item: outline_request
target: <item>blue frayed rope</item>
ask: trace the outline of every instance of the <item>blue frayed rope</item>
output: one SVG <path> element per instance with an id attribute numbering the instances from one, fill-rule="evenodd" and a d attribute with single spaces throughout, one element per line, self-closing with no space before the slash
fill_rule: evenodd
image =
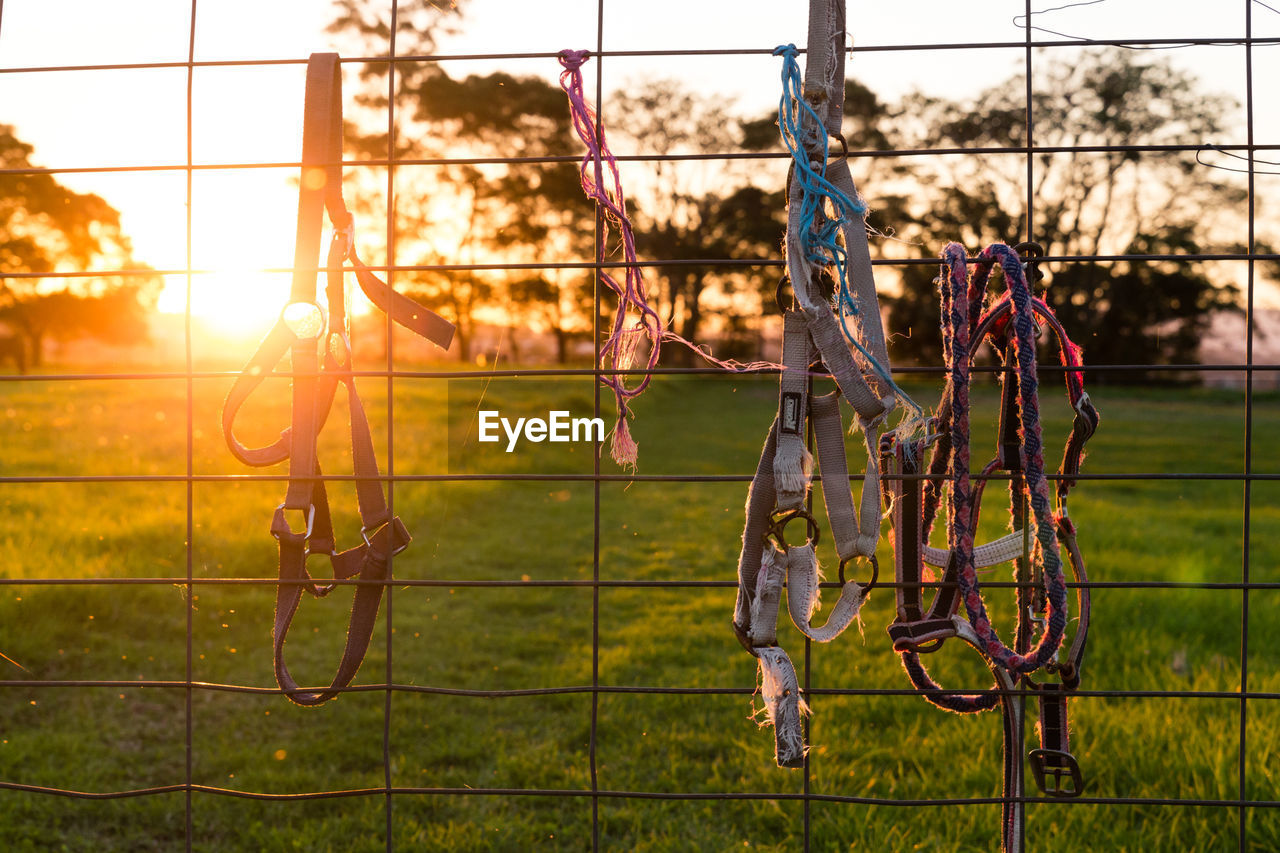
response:
<path id="1" fill-rule="evenodd" d="M 805 150 L 802 111 L 815 128 L 823 128 L 822 120 L 803 97 L 797 47 L 792 43 L 775 48 L 773 55 L 783 57 L 782 94 L 779 101 L 778 122 L 782 139 L 793 159 L 794 177 L 801 185 L 801 222 L 808 223 L 800 235 L 800 244 L 806 260 L 823 267 L 834 266 L 837 274 L 836 300 L 840 325 L 845 338 L 856 347 L 877 374 L 893 391 L 902 404 L 912 412 L 909 421 L 923 419 L 923 410 L 893 380 L 886 366 L 880 363 L 862 344 L 846 325 L 848 315 L 857 316 L 862 312 L 848 286 L 847 251 L 838 241 L 841 223 L 848 218 L 863 218 L 869 209 L 861 199 L 851 198 L 826 178 L 829 140 L 825 132 L 814 134 L 821 147 L 821 158 L 813 163 Z M 824 200 L 829 200 L 837 215 L 834 219 L 826 219 Z"/>

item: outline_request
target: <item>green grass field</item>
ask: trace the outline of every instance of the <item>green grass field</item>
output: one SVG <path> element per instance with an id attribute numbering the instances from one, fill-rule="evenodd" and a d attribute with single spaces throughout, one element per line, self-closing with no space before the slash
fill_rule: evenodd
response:
<path id="1" fill-rule="evenodd" d="M 293 707 L 283 697 L 202 689 L 192 691 L 191 782 L 237 791 L 287 793 L 382 787 L 475 790 L 464 794 L 417 792 L 394 796 L 390 827 L 397 849 L 458 850 L 590 849 L 591 797 L 486 795 L 485 789 L 591 790 L 592 692 L 487 697 L 395 691 L 384 755 L 385 692 L 350 693 L 316 711 Z M 536 586 L 536 580 L 592 580 L 595 485 L 589 481 L 398 481 L 394 506 L 417 538 L 395 562 L 396 577 L 457 582 L 446 586 L 397 586 L 392 592 L 391 677 L 396 684 L 479 691 L 592 685 L 593 589 L 588 585 Z M 187 383 L 169 379 L 0 383 L 0 486 L 0 576 L 10 579 L 176 578 L 187 574 Z M 752 688 L 756 667 L 729 631 L 733 588 L 612 585 L 614 581 L 733 581 L 746 483 L 603 482 L 599 487 L 599 682 L 603 687 Z M 805 774 L 773 766 L 771 733 L 754 726 L 749 694 L 604 692 L 597 695 L 597 779 L 600 791 L 786 796 L 722 800 L 598 799 L 601 848 L 612 850 L 798 850 L 802 845 Z M 900 807 L 895 800 L 994 797 L 1000 792 L 1000 723 L 996 714 L 958 718 L 907 695 L 812 696 L 810 792 L 875 799 L 877 803 L 810 802 L 812 850 L 986 850 L 998 847 L 999 805 Z M 186 691 L 181 688 L 0 686 L 0 781 L 100 792 L 185 783 Z M 0 586 L 0 649 L 25 669 L 0 662 L 5 679 L 126 682 L 186 679 L 188 601 L 181 585 L 30 585 Z M 1240 583 L 1245 486 L 1236 479 L 1082 481 L 1071 505 L 1092 580 Z M 1230 800 L 1239 797 L 1240 700 L 1195 696 L 1183 698 L 1081 697 L 1072 703 L 1073 744 L 1093 797 Z M 1240 589 L 1103 588 L 1096 591 L 1085 690 L 1231 692 L 1241 687 L 1242 599 Z M 478 445 L 471 420 L 479 407 L 532 416 L 556 407 L 586 416 L 594 403 L 591 381 L 400 380 L 394 382 L 394 474 L 590 474 L 594 457 L 589 445 Z M 1244 469 L 1244 396 L 1240 391 L 1093 389 L 1103 420 L 1085 471 L 1237 474 Z M 638 405 L 639 474 L 750 474 L 777 390 L 767 379 L 660 379 Z M 273 803 L 199 791 L 191 796 L 194 850 L 385 850 L 387 821 L 384 795 Z M 171 850 L 184 847 L 186 793 L 97 801 L 0 790 L 0 849 Z M 1027 809 L 1030 850 L 1236 850 L 1241 811 L 1233 807 L 1041 802 Z M 197 584 L 190 614 L 194 681 L 271 688 L 271 586 Z M 279 482 L 195 481 L 191 561 L 195 578 L 273 577 L 275 550 L 267 525 L 284 489 Z M 811 687 L 896 689 L 908 686 L 884 632 L 894 610 L 890 591 L 877 591 L 864 611 L 865 629 L 809 651 Z M 341 591 L 322 601 L 304 600 L 287 649 L 299 681 L 326 684 L 341 649 L 347 606 Z M 1257 698 L 1246 703 L 1245 798 L 1279 801 L 1280 702 Z M 1280 591 L 1249 593 L 1248 690 L 1280 693 Z M 195 380 L 192 462 L 195 475 L 246 474 L 220 441 L 218 409 L 230 379 Z M 1280 582 L 1280 481 L 1252 483 L 1248 535 L 1250 580 Z M 1280 397 L 1255 397 L 1252 470 L 1280 474 Z M 984 688 L 991 676 L 955 642 L 930 662 L 944 683 Z M 1280 850 L 1280 811 L 1260 807 L 1245 812 L 1249 850 Z M 245 416 L 249 438 L 269 441 L 287 421 L 282 386 L 279 400 L 258 402 Z M 362 381 L 386 471 L 387 383 Z M 1047 447 L 1060 449 L 1070 414 L 1056 387 L 1046 387 Z M 326 472 L 349 472 L 339 409 L 323 439 Z M 357 683 L 384 683 L 387 607 Z M 996 392 L 980 390 L 975 462 L 993 444 Z M 332 489 L 346 540 L 357 537 L 353 495 L 340 483 Z M 13 478 L 172 475 L 162 482 L 30 482 Z M 998 535 L 1005 516 L 992 489 L 983 534 Z M 784 616 L 780 641 L 801 662 L 806 646 Z M 995 590 L 987 597 L 1001 626 L 1012 621 L 1010 597 Z M 938 390 L 919 384 L 912 394 L 932 401 Z"/>

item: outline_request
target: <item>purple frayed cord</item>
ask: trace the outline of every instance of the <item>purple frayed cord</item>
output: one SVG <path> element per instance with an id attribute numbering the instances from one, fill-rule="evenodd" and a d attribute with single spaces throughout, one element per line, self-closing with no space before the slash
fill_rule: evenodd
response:
<path id="1" fill-rule="evenodd" d="M 633 230 L 625 208 L 625 200 L 615 158 L 609 148 L 602 128 L 598 130 L 595 112 L 585 100 L 581 68 L 590 52 L 565 50 L 558 55 L 564 69 L 559 78 L 561 87 L 568 96 L 574 130 L 588 149 L 579 167 L 582 190 L 603 210 L 605 226 L 600 233 L 600 247 L 603 253 L 610 225 L 617 229 L 622 239 L 623 259 L 626 265 L 623 285 L 605 271 L 599 270 L 599 279 L 618 296 L 619 303 L 610 334 L 600 352 L 601 368 L 623 372 L 631 367 L 631 358 L 638 344 L 637 336 L 643 335 L 649 343 L 645 375 L 634 388 L 628 388 L 620 375 L 601 375 L 601 381 L 614 392 L 618 411 L 611 454 L 619 465 L 634 467 L 638 450 L 629 433 L 627 419 L 630 413 L 628 401 L 638 396 L 647 388 L 658 361 L 662 332 L 661 319 L 648 303 L 643 280 L 637 265 Z M 627 329 L 627 314 L 633 311 L 640 314 L 633 325 Z"/>
<path id="2" fill-rule="evenodd" d="M 590 56 L 590 51 L 563 50 L 557 55 L 563 70 L 559 79 L 561 87 L 568 97 L 573 128 L 588 150 L 579 167 L 581 184 L 587 197 L 594 200 L 603 214 L 604 227 L 599 238 L 602 257 L 606 252 L 610 226 L 617 230 L 621 238 L 625 275 L 623 284 L 601 269 L 598 278 L 618 297 L 619 303 L 609 336 L 599 352 L 601 369 L 615 372 L 601 377 L 601 382 L 613 391 L 619 416 L 614 431 L 611 456 L 620 465 L 634 469 L 638 450 L 628 428 L 629 401 L 637 397 L 648 387 L 659 358 L 660 345 L 665 340 L 685 345 L 710 364 L 735 372 L 782 367 L 772 362 L 743 363 L 716 359 L 710 353 L 672 332 L 664 330 L 660 317 L 648 302 L 644 281 L 637 260 L 633 228 L 628 215 L 617 163 L 594 111 L 585 99 L 581 67 Z M 649 345 L 644 376 L 634 388 L 627 387 L 623 376 L 616 373 L 629 370 L 642 336 Z M 637 315 L 634 323 L 627 327 L 628 314 Z"/>

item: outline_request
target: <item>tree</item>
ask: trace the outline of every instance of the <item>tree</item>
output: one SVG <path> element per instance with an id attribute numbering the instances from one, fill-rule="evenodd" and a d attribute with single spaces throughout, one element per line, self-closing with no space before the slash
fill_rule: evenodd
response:
<path id="1" fill-rule="evenodd" d="M 1244 199 L 1242 189 L 1197 164 L 1193 152 L 1141 152 L 1125 146 L 1199 145 L 1222 130 L 1233 103 L 1200 92 L 1196 80 L 1164 60 L 1144 61 L 1128 50 L 1087 50 L 1076 61 L 1055 61 L 1039 68 L 1032 104 L 1036 148 L 1055 149 L 1037 154 L 1034 164 L 1034 236 L 1050 256 L 1079 256 L 1083 261 L 1048 264 L 1047 298 L 1093 363 L 1192 363 L 1210 312 L 1235 307 L 1237 291 L 1202 262 L 1131 259 L 1113 263 L 1088 260 L 1099 255 L 1193 254 L 1243 249 L 1214 237 L 1214 225 L 1229 220 Z M 892 222 L 905 242 L 885 244 L 887 253 L 918 245 L 918 257 L 934 257 L 945 241 L 955 238 L 973 249 L 998 240 L 1017 244 L 1026 232 L 1025 157 L 978 155 L 901 162 L 885 193 L 876 193 L 882 221 Z M 1015 77 L 983 93 L 972 103 L 954 103 L 917 94 L 907 97 L 894 112 L 902 148 L 1025 146 L 1025 80 Z M 941 360 L 934 265 L 904 266 L 901 295 L 888 299 L 893 326 L 910 337 L 896 337 L 895 348 L 925 363 Z"/>
<path id="2" fill-rule="evenodd" d="M 752 142 L 761 131 L 757 123 L 741 124 L 715 99 L 687 91 L 675 80 L 646 81 L 610 99 L 611 137 L 626 139 L 639 151 L 658 158 L 646 164 L 646 180 L 631 181 L 629 190 L 638 250 L 643 257 L 673 261 L 694 261 L 707 258 L 760 259 L 774 256 L 783 238 L 785 201 L 780 191 L 769 192 L 751 183 L 750 176 L 739 164 L 667 159 L 674 156 L 713 154 L 736 142 Z M 675 263 L 654 269 L 659 285 L 656 295 L 660 316 L 685 339 L 699 344 L 708 312 L 720 314 L 724 322 L 720 334 L 738 355 L 750 350 L 748 316 L 759 316 L 763 305 L 771 303 L 777 280 L 743 268 Z M 672 350 L 672 358 L 689 364 L 693 355 L 683 348 Z M 709 311 L 706 297 L 715 294 L 720 304 Z"/>
<path id="3" fill-rule="evenodd" d="M 447 163 L 438 166 L 403 168 L 397 172 L 397 259 L 416 267 L 448 264 L 523 265 L 590 259 L 594 212 L 581 194 L 575 164 L 536 162 L 543 158 L 575 150 L 564 93 L 543 79 L 498 73 L 453 79 L 435 63 L 407 63 L 397 69 L 397 103 L 401 120 L 395 155 L 398 160 L 465 158 L 534 158 L 524 163 Z M 517 269 L 478 269 L 458 271 L 414 271 L 402 274 L 407 292 L 450 315 L 457 325 L 458 357 L 469 361 L 478 312 L 491 308 L 514 324 L 524 324 L 556 335 L 560 359 L 567 358 L 570 340 L 590 333 L 591 278 L 582 272 L 549 270 L 536 275 Z M 363 39 L 367 48 L 385 42 L 388 25 L 375 18 L 368 0 L 341 0 L 342 15 L 330 26 Z M 436 32 L 453 19 L 458 6 L 439 11 L 430 2 L 412 4 L 422 23 L 399 44 L 408 51 L 430 48 Z M 372 124 L 352 135 L 354 147 L 377 157 L 387 156 L 385 129 Z M 385 107 L 385 84 L 368 86 L 360 102 L 373 107 Z"/>
<path id="4" fill-rule="evenodd" d="M 59 184 L 50 173 L 0 174 L 0 320 L 18 332 L 30 363 L 40 365 L 45 336 L 70 337 L 86 335 L 113 342 L 125 342 L 146 337 L 146 315 L 160 289 L 158 276 L 43 277 L 39 274 L 87 271 L 95 267 L 144 268 L 133 260 L 130 242 L 120 228 L 119 213 L 98 195 L 77 193 Z M 31 169 L 32 146 L 17 139 L 11 126 L 0 125 L 0 162 L 6 170 Z"/>
<path id="5" fill-rule="evenodd" d="M 397 56 L 433 52 L 438 35 L 453 32 L 453 26 L 461 15 L 467 0 L 396 0 L 396 26 Z M 389 5 L 383 0 L 333 0 L 334 18 L 327 27 L 328 32 L 348 38 L 353 47 L 367 51 L 366 55 L 385 55 L 391 36 Z M 411 81 L 418 71 L 428 69 L 432 63 L 402 63 L 397 66 L 397 75 L 400 82 Z M 367 80 L 380 80 L 386 77 L 388 65 L 384 63 L 370 62 L 361 67 L 361 77 Z M 361 93 L 366 100 L 376 106 L 385 107 L 385 90 L 370 85 Z"/>

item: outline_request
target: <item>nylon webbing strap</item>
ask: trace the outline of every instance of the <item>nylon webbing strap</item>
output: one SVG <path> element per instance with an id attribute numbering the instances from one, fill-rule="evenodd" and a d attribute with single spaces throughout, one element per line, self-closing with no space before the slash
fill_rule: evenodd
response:
<path id="1" fill-rule="evenodd" d="M 390 514 L 376 458 L 371 429 L 352 374 L 350 342 L 346 331 L 344 260 L 351 259 L 363 292 L 396 322 L 446 348 L 452 337 L 454 326 L 422 306 L 398 294 L 369 271 L 354 255 L 351 217 L 341 196 L 342 123 L 341 86 L 337 54 L 313 54 L 308 65 L 295 265 L 289 305 L 233 385 L 223 406 L 223 432 L 233 454 L 245 464 L 260 466 L 289 462 L 289 482 L 286 497 L 273 516 L 271 531 L 278 541 L 279 573 L 273 634 L 273 666 L 277 682 L 295 704 L 316 706 L 334 697 L 353 680 L 367 651 L 390 572 L 389 560 L 407 546 L 411 537 L 400 519 Z M 304 691 L 293 678 L 284 660 L 284 643 L 304 590 L 317 597 L 328 595 L 334 585 L 316 585 L 306 569 L 306 559 L 314 553 L 328 556 L 334 580 L 357 579 L 342 657 L 329 687 L 319 691 Z M 339 553 L 336 547 L 329 501 L 316 455 L 316 436 L 326 423 L 339 383 L 347 388 L 354 481 L 363 543 Z M 274 443 L 253 449 L 234 435 L 235 418 L 250 395 L 274 369 L 286 352 L 290 354 L 293 379 L 291 424 Z M 326 208 L 335 232 L 325 263 L 328 320 L 316 302 L 321 230 Z M 286 510 L 302 512 L 303 526 L 296 530 L 286 517 Z"/>
<path id="2" fill-rule="evenodd" d="M 305 96 L 302 161 L 292 291 L 293 302 L 310 302 L 315 300 L 324 211 L 326 207 L 335 228 L 344 229 L 352 223 L 342 195 L 342 168 L 343 140 L 341 78 L 338 53 L 318 53 L 311 55 L 308 61 Z"/>
<path id="3" fill-rule="evenodd" d="M 357 279 L 362 291 L 374 305 L 392 318 L 397 324 L 430 341 L 443 350 L 450 348 L 455 331 L 455 326 L 438 315 L 399 293 L 372 274 L 352 250 L 349 256 L 355 271 Z"/>
<path id="4" fill-rule="evenodd" d="M 317 406 L 317 382 L 320 366 L 319 343 L 323 338 L 323 321 L 316 300 L 323 218 L 326 207 L 336 228 L 348 228 L 351 218 L 343 200 L 341 190 L 342 124 L 341 79 L 337 53 L 312 54 L 308 62 L 305 96 L 302 161 L 290 306 L 286 306 L 283 318 L 295 335 L 292 348 L 293 395 L 289 482 L 284 508 L 309 512 L 316 481 L 312 477 L 316 467 L 315 443 Z"/>
<path id="5" fill-rule="evenodd" d="M 918 450 L 889 439 L 883 443 L 881 458 L 885 470 L 895 472 L 899 476 L 885 481 L 886 502 L 889 508 L 894 549 L 897 609 L 895 621 L 887 628 L 896 652 L 933 651 L 924 647 L 955 634 L 952 618 L 957 605 L 954 581 L 954 564 L 948 559 L 944 578 L 928 611 L 924 609 L 923 540 L 925 533 L 921 508 L 921 482 L 918 478 Z"/>
<path id="6" fill-rule="evenodd" d="M 780 376 L 779 413 L 777 423 L 777 448 L 773 462 L 777 505 L 780 510 L 801 507 L 808 490 L 808 454 L 805 431 L 808 413 L 808 371 L 812 354 L 806 319 L 800 311 L 787 311 L 784 318 L 783 357 L 784 369 Z"/>
<path id="7" fill-rule="evenodd" d="M 801 700 L 793 664 L 777 643 L 776 621 L 785 576 L 788 613 L 796 627 L 809 638 L 824 643 L 841 634 L 856 618 L 879 571 L 874 554 L 879 536 L 881 467 L 875 449 L 875 431 L 894 404 L 896 390 L 888 376 L 888 358 L 867 243 L 865 218 L 846 162 L 826 162 L 827 137 L 840 138 L 845 86 L 845 0 L 810 0 L 808 65 L 800 93 L 794 46 L 784 46 L 784 99 L 778 114 L 783 137 L 794 158 L 788 183 L 785 252 L 788 278 L 799 310 L 785 311 L 778 414 L 771 427 L 748 495 L 733 623 L 736 638 L 757 658 L 768 720 L 775 728 L 777 762 L 784 767 L 802 766 L 804 753 Z M 815 548 L 821 528 L 807 510 L 812 465 L 804 427 L 811 416 L 830 527 L 840 560 L 841 594 L 824 626 L 811 624 L 819 603 L 821 577 Z M 854 409 L 868 447 L 860 508 L 854 504 L 838 399 L 842 394 Z M 809 393 L 816 352 L 839 391 L 811 399 Z M 872 571 L 866 586 L 844 578 L 845 564 L 856 557 L 870 559 Z M 830 290 L 821 283 L 827 267 L 844 272 L 837 301 L 841 319 L 837 319 Z M 788 541 L 788 525 L 801 519 L 806 526 L 805 540 L 798 544 Z M 791 99 L 793 95 L 813 109 L 812 113 Z M 843 229 L 844 247 L 840 246 L 836 230 Z M 850 349 L 850 341 L 860 350 L 856 360 Z M 840 222 L 828 219 L 833 209 Z"/>
<path id="8" fill-rule="evenodd" d="M 811 398 L 811 407 L 819 468 L 821 473 L 824 502 L 838 556 L 843 561 L 855 557 L 873 557 L 879 536 L 879 498 L 878 489 L 880 468 L 876 455 L 868 453 L 867 469 L 863 483 L 860 515 L 855 511 L 850 486 L 843 427 L 837 392 Z M 864 423 L 864 434 L 869 433 Z"/>
<path id="9" fill-rule="evenodd" d="M 814 397 L 811 402 L 815 440 L 825 506 L 838 556 L 843 560 L 860 555 L 858 518 L 854 508 L 850 486 L 838 394 L 832 393 Z"/>
<path id="10" fill-rule="evenodd" d="M 757 660 L 761 678 L 761 691 L 770 723 L 774 725 L 776 762 L 782 767 L 802 766 L 804 757 L 802 714 L 804 709 L 793 665 L 783 649 L 776 645 L 776 626 L 785 571 L 784 559 L 772 542 L 767 541 L 772 512 L 776 504 L 773 471 L 773 461 L 777 445 L 778 422 L 776 418 L 770 429 L 748 497 L 742 549 L 739 562 L 739 584 L 732 629 L 739 641 Z"/>
<path id="11" fill-rule="evenodd" d="M 840 224 L 847 254 L 846 267 L 847 280 L 851 293 L 858 305 L 858 314 L 854 319 L 864 347 L 878 363 L 887 367 L 890 363 L 887 351 L 886 337 L 880 313 L 869 248 L 868 235 L 865 215 L 845 217 Z M 859 197 L 846 159 L 842 158 L 828 164 L 827 178 L 847 196 L 855 199 Z M 882 398 L 891 396 L 892 391 L 870 365 L 864 365 L 863 369 L 877 395 Z"/>
<path id="12" fill-rule="evenodd" d="M 1011 561 L 1023 555 L 1025 533 L 1021 529 L 1009 533 L 997 540 L 975 547 L 973 552 L 975 567 L 985 568 Z M 932 547 L 925 544 L 922 548 L 924 562 L 931 566 L 942 568 L 948 564 L 951 552 L 949 549 Z"/>
<path id="13" fill-rule="evenodd" d="M 866 420 L 874 420 L 884 414 L 892 404 L 892 397 L 887 404 L 872 389 L 857 366 L 830 307 L 824 303 L 819 303 L 813 311 L 805 310 L 809 325 L 809 332 L 827 368 L 841 391 L 860 417 Z"/>
<path id="14" fill-rule="evenodd" d="M 773 461 L 776 449 L 777 419 L 771 425 L 748 495 L 745 522 L 738 570 L 739 584 L 733 622 L 735 633 L 746 650 L 755 654 L 750 638 L 751 624 L 750 612 L 756 589 L 758 572 L 762 563 L 765 540 L 769 527 L 770 517 L 776 502 L 773 474 Z"/>
<path id="15" fill-rule="evenodd" d="M 845 70 L 845 29 L 846 13 L 844 0 L 810 0 L 809 7 L 806 72 L 804 82 L 804 96 L 823 122 L 825 131 L 831 136 L 840 136 L 842 123 Z"/>

